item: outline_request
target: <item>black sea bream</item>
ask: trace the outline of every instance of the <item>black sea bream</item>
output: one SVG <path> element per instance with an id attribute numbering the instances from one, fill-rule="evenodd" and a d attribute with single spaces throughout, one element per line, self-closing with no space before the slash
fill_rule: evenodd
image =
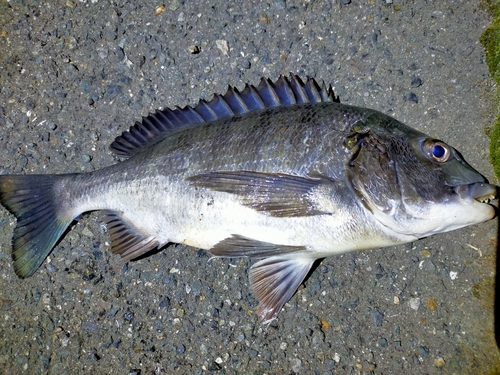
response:
<path id="1" fill-rule="evenodd" d="M 311 78 L 304 84 L 297 76 L 279 77 L 275 83 L 263 78 L 258 87 L 247 85 L 242 92 L 230 87 L 225 95 L 215 95 L 211 102 L 200 101 L 197 106 L 158 111 L 137 123 L 113 142 L 111 149 L 127 160 L 94 172 L 62 175 L 0 175 L 0 202 L 18 218 L 12 241 L 15 272 L 21 277 L 32 276 L 75 217 L 86 211 L 103 210 L 109 231 L 112 250 L 128 260 L 168 243 L 180 243 L 208 250 L 213 256 L 262 258 L 250 268 L 251 292 L 259 300 L 258 313 L 263 322 L 274 319 L 302 282 L 317 259 L 347 252 L 400 244 L 485 221 L 494 217 L 495 209 L 487 203 L 496 193 L 496 188 L 465 162 L 456 150 L 442 141 L 431 138 L 377 111 L 340 104 L 330 88 L 321 87 Z"/>

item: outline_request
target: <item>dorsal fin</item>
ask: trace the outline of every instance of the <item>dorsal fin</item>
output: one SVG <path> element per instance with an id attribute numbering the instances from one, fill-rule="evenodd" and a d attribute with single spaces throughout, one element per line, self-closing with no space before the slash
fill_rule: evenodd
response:
<path id="1" fill-rule="evenodd" d="M 282 75 L 275 83 L 266 78 L 262 78 L 258 86 L 248 85 L 240 92 L 234 87 L 229 86 L 225 95 L 215 94 L 211 101 L 200 100 L 196 107 L 187 106 L 183 108 L 177 107 L 173 109 L 167 108 L 143 118 L 142 122 L 138 122 L 114 141 L 110 147 L 115 154 L 124 157 L 129 157 L 146 147 L 161 140 L 170 133 L 178 129 L 202 123 L 239 115 L 256 110 L 294 104 L 326 102 L 339 102 L 332 89 L 323 83 L 321 88 L 313 78 L 307 78 L 305 85 L 298 76 L 291 74 L 289 78 Z"/>

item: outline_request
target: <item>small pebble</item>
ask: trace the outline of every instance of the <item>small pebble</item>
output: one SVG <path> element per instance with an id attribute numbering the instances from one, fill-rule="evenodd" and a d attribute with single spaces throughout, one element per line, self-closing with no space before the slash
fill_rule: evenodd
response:
<path id="1" fill-rule="evenodd" d="M 332 370 L 334 369 L 336 365 L 336 361 L 335 361 L 331 359 L 327 359 L 325 362 L 326 367 L 328 370 Z"/>
<path id="2" fill-rule="evenodd" d="M 131 322 L 132 321 L 134 317 L 134 313 L 130 312 L 132 311 L 126 311 L 128 312 L 124 313 L 123 317 L 125 321 Z"/>
<path id="3" fill-rule="evenodd" d="M 443 358 L 439 357 L 434 360 L 434 366 L 439 367 L 440 367 L 444 366 L 445 362 Z"/>
<path id="4" fill-rule="evenodd" d="M 295 358 L 292 360 L 292 370 L 297 373 L 299 373 L 301 369 L 302 363 L 301 359 Z"/>
<path id="5" fill-rule="evenodd" d="M 166 297 L 160 302 L 159 307 L 169 307 L 170 305 L 170 299 L 167 297 Z"/>
<path id="6" fill-rule="evenodd" d="M 217 47 L 222 53 L 222 54 L 227 56 L 229 52 L 229 46 L 227 41 L 225 40 L 216 40 L 215 42 Z"/>
<path id="7" fill-rule="evenodd" d="M 109 85 L 107 88 L 107 93 L 108 95 L 112 95 L 121 93 L 122 87 L 119 85 Z"/>
<path id="8" fill-rule="evenodd" d="M 195 45 L 190 45 L 192 46 L 188 46 L 188 49 L 189 53 L 193 54 L 197 54 L 201 52 L 201 48 L 200 47 Z"/>
<path id="9" fill-rule="evenodd" d="M 382 326 L 382 322 L 383 320 L 384 314 L 379 311 L 378 309 L 373 309 L 371 312 L 375 325 L 378 327 Z"/>
<path id="10" fill-rule="evenodd" d="M 272 2 L 275 7 L 279 9 L 285 9 L 286 7 L 286 0 L 275 0 Z"/>
<path id="11" fill-rule="evenodd" d="M 411 87 L 414 88 L 418 87 L 422 85 L 422 81 L 419 77 L 413 76 L 411 80 Z"/>
<path id="12" fill-rule="evenodd" d="M 241 65 L 242 68 L 245 69 L 250 69 L 251 65 L 251 62 L 248 60 L 244 60 Z"/>
<path id="13" fill-rule="evenodd" d="M 118 47 L 116 51 L 118 61 L 122 61 L 125 57 L 125 55 L 124 50 L 120 47 Z"/>
<path id="14" fill-rule="evenodd" d="M 179 0 L 172 0 L 169 5 L 169 9 L 173 11 L 177 10 L 180 6 L 181 5 Z"/>
<path id="15" fill-rule="evenodd" d="M 427 306 L 429 310 L 434 311 L 436 309 L 437 305 L 436 301 L 432 298 L 429 298 L 428 303 L 427 301 Z"/>
<path id="16" fill-rule="evenodd" d="M 416 94 L 412 92 L 411 92 L 403 97 L 406 102 L 411 102 L 418 103 L 418 98 Z"/>
<path id="17" fill-rule="evenodd" d="M 378 343 L 380 347 L 385 348 L 389 345 L 388 344 L 387 339 L 383 338 L 382 338 L 378 340 Z"/>
<path id="18" fill-rule="evenodd" d="M 97 324 L 90 322 L 83 322 L 82 324 L 82 328 L 89 332 L 94 332 L 92 333 L 98 332 L 100 328 Z"/>
<path id="19" fill-rule="evenodd" d="M 158 16 L 162 14 L 165 10 L 166 8 L 164 4 L 162 4 L 155 7 L 155 9 L 154 16 Z"/>
<path id="20" fill-rule="evenodd" d="M 428 356 L 430 352 L 428 348 L 424 346 L 420 346 L 418 350 L 419 354 L 420 357 L 424 357 Z"/>
<path id="21" fill-rule="evenodd" d="M 90 156 L 86 154 L 85 154 L 81 156 L 81 160 L 85 163 L 89 163 L 91 160 L 91 156 Z"/>
<path id="22" fill-rule="evenodd" d="M 411 298 L 409 302 L 410 308 L 414 310 L 418 310 L 420 305 L 420 298 L 416 297 L 417 298 Z"/>
<path id="23" fill-rule="evenodd" d="M 98 47 L 97 50 L 98 54 L 101 59 L 106 59 L 108 55 L 108 49 L 104 47 Z"/>
<path id="24" fill-rule="evenodd" d="M 108 315 L 110 317 L 114 317 L 117 313 L 119 309 L 119 307 L 115 306 L 114 306 L 109 310 Z"/>
<path id="25" fill-rule="evenodd" d="M 429 259 L 424 259 L 426 260 L 421 261 L 419 265 L 419 268 L 426 271 L 433 272 L 435 271 L 436 267 L 433 262 Z"/>

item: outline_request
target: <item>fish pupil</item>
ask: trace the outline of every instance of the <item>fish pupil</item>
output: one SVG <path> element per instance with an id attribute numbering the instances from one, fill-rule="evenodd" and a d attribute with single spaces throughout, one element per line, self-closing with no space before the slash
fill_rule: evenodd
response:
<path id="1" fill-rule="evenodd" d="M 439 159 L 443 157 L 445 155 L 446 151 L 443 146 L 439 145 L 434 145 L 433 149 L 433 153 L 432 153 L 435 158 Z"/>

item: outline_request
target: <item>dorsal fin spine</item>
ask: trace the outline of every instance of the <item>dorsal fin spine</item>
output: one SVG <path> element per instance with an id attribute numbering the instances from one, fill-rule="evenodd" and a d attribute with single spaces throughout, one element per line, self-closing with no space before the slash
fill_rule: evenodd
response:
<path id="1" fill-rule="evenodd" d="M 199 113 L 190 106 L 186 106 L 187 111 L 193 120 L 191 121 L 199 123 L 203 123 L 204 121 L 203 117 L 201 117 Z"/>
<path id="2" fill-rule="evenodd" d="M 142 126 L 138 128 L 138 129 L 144 141 L 145 142 L 147 142 L 154 134 L 149 130 L 150 129 L 144 126 Z"/>
<path id="3" fill-rule="evenodd" d="M 326 102 L 329 101 L 335 101 L 338 99 L 336 99 L 332 89 L 331 88 L 327 88 L 326 84 L 323 81 L 320 93 L 321 95 L 322 101 Z"/>
<path id="4" fill-rule="evenodd" d="M 276 87 L 280 87 L 283 89 L 281 90 L 276 90 L 277 94 L 279 97 L 282 104 L 296 104 L 297 102 L 294 94 L 292 88 L 291 88 L 289 83 L 285 78 L 284 76 L 280 76 L 278 80 L 275 85 Z"/>
<path id="5" fill-rule="evenodd" d="M 216 115 L 220 118 L 220 117 L 229 116 L 229 117 L 234 116 L 234 113 L 231 108 L 222 96 L 218 94 L 216 94 L 212 100 L 212 101 L 207 104 L 212 105 L 214 106 Z"/>
<path id="6" fill-rule="evenodd" d="M 161 111 L 161 113 L 167 116 L 171 119 L 171 121 L 175 128 L 179 128 L 180 126 L 181 128 L 184 123 L 183 121 L 180 117 L 179 119 L 182 110 L 178 107 L 177 106 L 174 110 L 168 111 Z"/>
<path id="7" fill-rule="evenodd" d="M 195 107 L 188 106 L 181 108 L 159 110 L 143 119 L 141 123 L 137 123 L 118 137 L 111 145 L 111 149 L 120 156 L 129 157 L 161 139 L 176 130 L 202 123 L 244 114 L 256 110 L 294 104 L 313 103 L 328 101 L 338 101 L 331 87 L 327 88 L 325 84 L 319 86 L 313 78 L 308 78 L 304 84 L 298 76 L 291 74 L 289 78 L 281 76 L 274 83 L 263 77 L 257 87 L 247 84 L 241 92 L 236 88 L 229 86 L 225 95 L 215 94 L 211 101 L 200 100 Z"/>
<path id="8" fill-rule="evenodd" d="M 321 97 L 312 80 L 310 79 L 309 78 L 304 87 L 304 88 L 308 95 L 309 101 L 314 102 L 320 102 L 322 98 Z"/>
<path id="9" fill-rule="evenodd" d="M 263 100 L 259 94 L 256 88 L 252 85 L 247 85 L 249 92 L 252 94 L 251 99 L 252 97 L 254 102 L 256 106 L 257 107 L 250 109 L 253 110 L 264 109 L 265 107 Z"/>
<path id="10" fill-rule="evenodd" d="M 230 86 L 229 85 L 227 93 L 224 96 L 224 97 L 226 101 L 231 107 L 234 113 L 237 115 L 248 112 L 249 111 L 248 107 L 244 101 L 241 97 L 239 91 Z"/>
<path id="11" fill-rule="evenodd" d="M 185 111 L 181 108 L 177 106 L 176 106 L 174 111 L 172 111 L 181 127 L 182 127 L 182 124 L 191 123 L 191 122 L 187 114 L 188 112 L 189 111 Z"/>
<path id="12" fill-rule="evenodd" d="M 280 100 L 272 86 L 270 85 L 268 80 L 264 78 L 262 78 L 257 90 L 260 95 L 259 96 L 261 97 L 265 107 L 267 108 L 272 107 L 276 107 L 280 105 Z"/>
<path id="13" fill-rule="evenodd" d="M 127 131 L 128 132 L 124 133 L 124 140 L 128 143 L 132 145 L 136 145 L 139 146 L 137 137 L 132 137 L 131 133 Z"/>
<path id="14" fill-rule="evenodd" d="M 157 112 L 153 115 L 143 119 L 143 121 L 149 118 L 153 118 L 157 121 L 160 122 L 160 117 L 161 119 L 161 123 L 162 127 L 158 126 L 160 124 L 152 125 L 159 129 L 159 130 L 163 129 L 166 131 L 171 130 L 175 128 L 175 126 L 170 119 L 165 115 L 167 114 L 162 111 L 155 111 Z"/>
<path id="15" fill-rule="evenodd" d="M 296 76 L 292 76 L 292 83 L 291 87 L 294 93 L 297 98 L 297 103 L 302 104 L 307 102 L 308 98 L 306 93 L 303 88 L 303 87 L 297 79 Z"/>
<path id="16" fill-rule="evenodd" d="M 205 121 L 212 121 L 217 118 L 215 112 L 210 107 L 205 100 L 201 100 L 195 108 L 196 111 L 202 116 Z"/>
<path id="17" fill-rule="evenodd" d="M 157 132 L 161 132 L 162 128 L 162 123 L 163 125 L 164 121 L 160 121 L 157 117 L 156 113 L 148 117 L 149 118 L 144 118 L 142 123 L 137 122 L 134 126 L 135 127 L 131 128 L 130 132 L 133 132 L 133 129 L 138 128 L 144 128 L 151 132 L 152 134 L 156 130 Z"/>
<path id="18" fill-rule="evenodd" d="M 142 134 L 146 134 L 148 138 L 154 137 L 155 136 L 159 134 L 160 132 L 157 127 L 152 124 L 149 122 L 145 122 L 141 123 L 137 123 L 135 125 L 144 133 Z"/>

